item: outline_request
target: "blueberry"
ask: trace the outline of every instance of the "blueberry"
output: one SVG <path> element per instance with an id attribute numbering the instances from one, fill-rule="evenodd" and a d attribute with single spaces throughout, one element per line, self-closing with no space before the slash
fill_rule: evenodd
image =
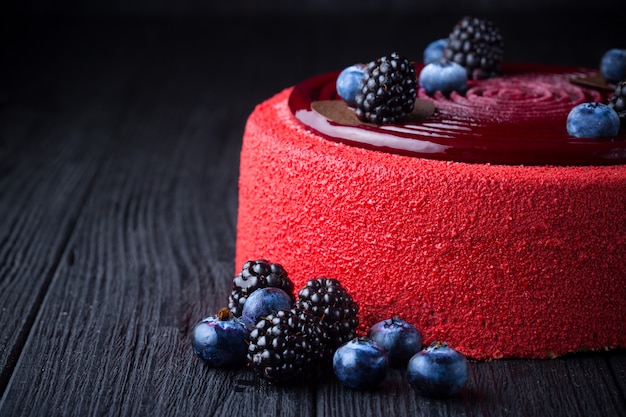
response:
<path id="1" fill-rule="evenodd" d="M 428 44 L 423 53 L 423 60 L 424 64 L 428 64 L 440 61 L 443 57 L 443 52 L 447 44 L 447 38 L 443 38 L 434 41 Z"/>
<path id="2" fill-rule="evenodd" d="M 444 62 L 434 62 L 426 65 L 421 71 L 419 77 L 419 83 L 421 87 L 425 89 L 428 94 L 431 95 L 438 91 L 448 96 L 452 91 L 461 92 L 465 92 L 467 85 L 467 72 L 460 64 L 450 61 Z"/>
<path id="3" fill-rule="evenodd" d="M 601 74 L 606 81 L 616 84 L 626 80 L 626 49 L 610 49 L 602 57 L 600 65 L 600 70 Z"/>
<path id="4" fill-rule="evenodd" d="M 619 117 L 615 111 L 607 105 L 595 102 L 583 103 L 576 106 L 572 109 L 568 115 L 566 123 L 567 132 L 571 135 L 580 138 L 597 138 L 617 135 L 620 127 L 620 122 Z"/>
<path id="5" fill-rule="evenodd" d="M 194 327 L 191 333 L 191 343 L 194 354 L 198 356 L 205 363 L 209 366 L 216 368 L 224 368 L 236 366 L 244 364 L 248 348 L 247 340 L 250 334 L 240 319 L 233 316 L 226 307 L 215 316 L 206 318 L 197 323 Z"/>
<path id="6" fill-rule="evenodd" d="M 368 332 L 368 337 L 380 346 L 387 353 L 391 366 L 396 367 L 405 366 L 410 358 L 422 349 L 422 338 L 418 329 L 397 316 L 393 318 L 381 321 L 373 325 Z"/>
<path id="7" fill-rule="evenodd" d="M 242 319 L 246 325 L 250 328 L 254 327 L 260 318 L 276 313 L 280 310 L 292 308 L 292 302 L 291 298 L 286 292 L 279 288 L 273 287 L 265 287 L 253 291 L 247 298 L 242 310 Z"/>
<path id="8" fill-rule="evenodd" d="M 367 68 L 365 64 L 356 64 L 351 66 L 350 66 L 341 71 L 336 81 L 336 89 L 338 94 L 348 105 L 353 107 L 356 105 L 355 100 L 358 93 L 361 87 L 362 81 Z"/>
<path id="9" fill-rule="evenodd" d="M 427 396 L 436 397 L 447 397 L 458 393 L 466 383 L 469 375 L 467 360 L 461 353 L 449 347 L 446 343 L 434 342 L 430 346 L 414 355 L 409 361 L 407 368 L 407 376 L 409 384 L 419 393 Z"/>
<path id="10" fill-rule="evenodd" d="M 335 352 L 333 356 L 333 369 L 335 374 L 341 383 L 349 388 L 358 389 L 366 389 L 375 388 L 385 377 L 389 368 L 389 361 L 385 351 L 369 338 L 355 338 L 339 347 Z"/>

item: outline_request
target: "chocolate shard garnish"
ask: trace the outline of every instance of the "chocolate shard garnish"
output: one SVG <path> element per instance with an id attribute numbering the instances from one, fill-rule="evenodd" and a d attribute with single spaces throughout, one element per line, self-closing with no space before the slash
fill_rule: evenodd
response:
<path id="1" fill-rule="evenodd" d="M 312 110 L 323 116 L 329 120 L 338 124 L 351 126 L 362 125 L 370 125 L 375 126 L 374 124 L 364 122 L 358 119 L 353 109 L 349 107 L 345 101 L 341 100 L 322 100 L 318 101 L 312 101 L 311 106 Z M 416 98 L 413 111 L 404 119 L 404 124 L 418 123 L 430 117 L 435 111 L 435 104 L 429 100 L 417 99 Z"/>
<path id="2" fill-rule="evenodd" d="M 601 75 L 600 73 L 595 73 L 591 74 L 585 75 L 570 78 L 570 82 L 580 85 L 596 89 L 611 91 L 615 91 L 615 85 L 607 82 Z"/>

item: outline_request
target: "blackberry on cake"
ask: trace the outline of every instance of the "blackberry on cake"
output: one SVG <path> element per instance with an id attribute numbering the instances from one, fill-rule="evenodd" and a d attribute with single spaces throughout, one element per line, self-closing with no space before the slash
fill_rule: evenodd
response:
<path id="1" fill-rule="evenodd" d="M 280 310 L 260 319 L 250 334 L 250 341 L 247 355 L 248 363 L 260 377 L 271 382 L 281 383 L 301 381 L 316 377 L 323 364 L 330 359 L 329 340 L 324 328 L 318 319 L 309 312 L 298 309 Z"/>
<path id="2" fill-rule="evenodd" d="M 409 60 L 395 52 L 387 56 L 381 57 L 367 64 L 367 68 L 363 80 L 363 85 L 355 100 L 357 117 L 362 121 L 378 124 L 393 124 L 402 122 L 413 109 L 416 97 L 417 83 L 416 70 L 414 66 Z"/>
<path id="3" fill-rule="evenodd" d="M 259 288 L 272 287 L 278 288 L 286 292 L 294 302 L 295 300 L 293 283 L 289 277 L 287 272 L 282 265 L 276 263 L 272 263 L 264 259 L 254 260 L 249 260 L 244 264 L 241 271 L 233 280 L 233 287 L 229 298 L 228 307 L 233 314 L 237 317 L 242 316 L 243 307 L 249 295 Z"/>
<path id="4" fill-rule="evenodd" d="M 465 16 L 455 25 L 448 37 L 448 41 L 443 53 L 443 58 L 457 63 L 465 68 L 469 79 L 485 79 L 495 76 L 500 73 L 504 49 L 504 43 L 499 28 L 491 21 L 470 16 Z"/>
<path id="5" fill-rule="evenodd" d="M 614 110 L 617 114 L 620 120 L 620 124 L 622 129 L 626 126 L 626 121 L 625 123 L 626 115 L 626 81 L 622 81 L 616 85 L 615 92 L 611 97 L 609 101 L 608 106 Z"/>
<path id="6" fill-rule="evenodd" d="M 331 348 L 335 349 L 344 343 L 352 339 L 356 336 L 356 329 L 359 323 L 358 314 L 359 306 L 348 292 L 337 279 L 331 278 L 318 278 L 309 280 L 304 287 L 300 290 L 296 303 L 296 307 L 310 312 L 320 319 L 330 338 L 330 342 Z"/>

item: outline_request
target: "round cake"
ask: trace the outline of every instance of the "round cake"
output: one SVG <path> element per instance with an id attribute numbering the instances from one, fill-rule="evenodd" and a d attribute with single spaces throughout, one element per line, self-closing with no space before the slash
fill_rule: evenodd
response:
<path id="1" fill-rule="evenodd" d="M 266 259 L 283 265 L 298 289 L 314 277 L 332 277 L 340 280 L 360 306 L 359 317 L 362 332 L 378 321 L 398 315 L 419 328 L 426 344 L 438 339 L 475 359 L 511 357 L 546 358 L 573 352 L 626 346 L 626 135 L 623 128 L 616 138 L 580 139 L 569 136 L 565 128 L 568 112 L 579 102 L 605 101 L 610 91 L 586 86 L 583 82 L 594 75 L 592 70 L 536 65 L 503 65 L 501 76 L 469 82 L 466 93 L 428 96 L 422 89 L 417 93 L 422 115 L 401 125 L 375 126 L 341 119 L 335 82 L 338 73 L 323 74 L 289 88 L 257 106 L 246 124 L 240 162 L 238 229 L 235 261 L 238 268 L 250 259 Z"/>

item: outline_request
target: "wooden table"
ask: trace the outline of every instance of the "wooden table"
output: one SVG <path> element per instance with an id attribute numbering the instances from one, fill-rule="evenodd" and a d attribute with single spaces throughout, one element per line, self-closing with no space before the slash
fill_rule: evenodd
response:
<path id="1" fill-rule="evenodd" d="M 233 261 L 236 232 L 238 157 L 245 120 L 257 102 L 315 73 L 337 69 L 396 50 L 419 59 L 427 42 L 445 36 L 460 14 L 436 16 L 308 18 L 284 17 L 221 17 L 191 20 L 80 19 L 5 17 L 0 76 L 0 416 L 377 416 L 626 416 L 626 351 L 574 354 L 552 360 L 511 359 L 471 363 L 468 387 L 458 398 L 441 401 L 418 396 L 409 388 L 404 371 L 395 369 L 378 390 L 361 392 L 344 388 L 329 374 L 317 384 L 279 388 L 257 380 L 250 370 L 214 370 L 204 367 L 190 352 L 189 331 L 196 322 L 225 304 L 236 268 Z M 593 19 L 581 14 L 533 15 L 493 16 L 502 27 L 507 44 L 507 60 L 596 66 L 602 53 L 624 40 L 621 14 L 617 13 Z"/>

